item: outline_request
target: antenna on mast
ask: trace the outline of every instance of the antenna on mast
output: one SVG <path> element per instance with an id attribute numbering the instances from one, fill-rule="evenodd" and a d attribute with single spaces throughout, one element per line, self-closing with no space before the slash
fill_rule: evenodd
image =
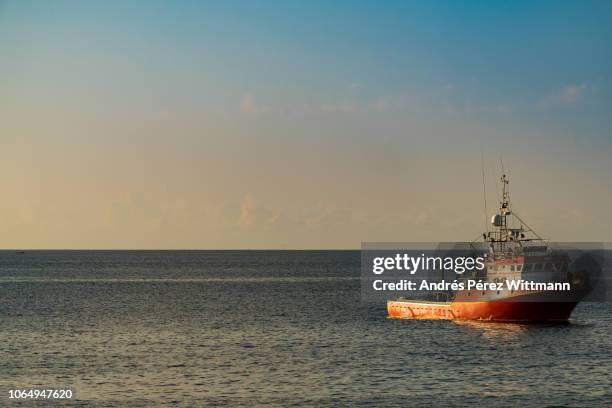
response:
<path id="1" fill-rule="evenodd" d="M 484 157 L 483 152 L 482 145 L 480 146 L 481 160 L 481 168 L 482 176 L 483 190 L 484 212 L 484 221 L 486 234 L 488 234 L 488 212 L 487 208 L 486 191 L 485 173 L 484 166 Z M 486 240 L 486 235 L 484 236 L 485 240 Z"/>
<path id="2" fill-rule="evenodd" d="M 502 189 L 502 206 L 510 208 L 509 186 L 509 183 L 503 160 L 503 155 L 504 154 L 500 153 L 500 162 L 501 166 L 502 174 L 501 180 L 503 188 Z"/>

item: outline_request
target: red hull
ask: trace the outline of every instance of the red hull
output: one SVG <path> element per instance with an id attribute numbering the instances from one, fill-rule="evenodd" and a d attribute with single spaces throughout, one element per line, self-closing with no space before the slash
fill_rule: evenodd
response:
<path id="1" fill-rule="evenodd" d="M 501 321 L 530 321 L 534 322 L 553 321 L 567 321 L 578 302 L 533 302 L 499 301 L 451 302 L 392 301 L 387 301 L 387 308 L 389 317 L 394 318 L 419 319 L 445 319 L 450 320 L 455 319 Z"/>

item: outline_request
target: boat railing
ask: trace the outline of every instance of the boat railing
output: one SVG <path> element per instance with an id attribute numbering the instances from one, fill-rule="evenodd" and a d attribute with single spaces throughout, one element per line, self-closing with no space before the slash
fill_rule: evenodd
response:
<path id="1" fill-rule="evenodd" d="M 435 291 L 437 292 L 432 292 L 431 295 L 433 301 L 442 302 L 448 302 L 452 300 L 453 296 L 453 294 L 447 292 Z"/>

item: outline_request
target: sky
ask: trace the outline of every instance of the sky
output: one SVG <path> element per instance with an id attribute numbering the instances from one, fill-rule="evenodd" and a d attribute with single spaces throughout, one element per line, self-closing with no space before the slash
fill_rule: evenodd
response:
<path id="1" fill-rule="evenodd" d="M 499 200 L 498 182 L 502 165 L 509 176 L 513 207 L 541 235 L 554 241 L 612 241 L 612 3 L 603 1 L 497 2 L 229 1 L 225 2 L 155 1 L 0 1 L 0 248 L 149 249 L 351 249 L 369 241 L 470 241 L 485 229 L 481 153 L 484 158 L 487 215 L 492 215 Z"/>

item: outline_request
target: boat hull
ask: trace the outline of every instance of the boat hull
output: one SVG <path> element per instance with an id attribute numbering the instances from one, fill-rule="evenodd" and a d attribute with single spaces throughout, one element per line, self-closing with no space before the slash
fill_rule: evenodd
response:
<path id="1" fill-rule="evenodd" d="M 393 318 L 416 319 L 440 319 L 451 320 L 455 319 L 472 320 L 502 321 L 507 322 L 562 322 L 568 320 L 577 302 L 534 302 L 500 301 L 448 302 L 432 302 L 401 300 L 387 302 L 388 317 Z"/>

